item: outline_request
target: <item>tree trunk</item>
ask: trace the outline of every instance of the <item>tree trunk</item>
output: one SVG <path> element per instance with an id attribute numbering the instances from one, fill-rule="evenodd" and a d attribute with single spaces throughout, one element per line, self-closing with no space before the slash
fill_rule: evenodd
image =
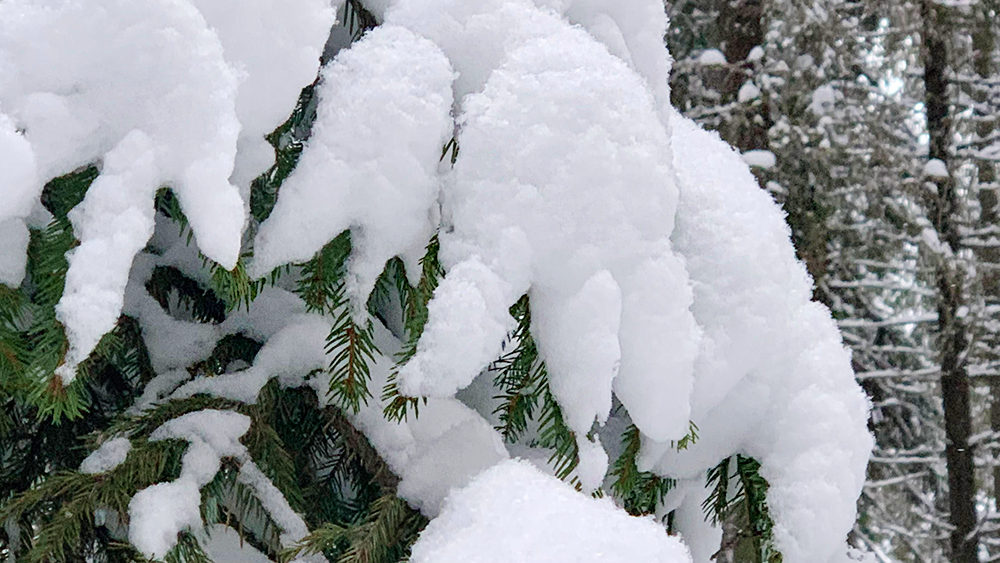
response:
<path id="1" fill-rule="evenodd" d="M 939 253 L 937 266 L 939 342 L 941 356 L 942 386 L 946 439 L 946 458 L 948 474 L 950 521 L 954 527 L 951 536 L 951 562 L 956 563 L 977 563 L 978 534 L 976 528 L 974 463 L 969 441 L 972 430 L 970 407 L 970 387 L 966 369 L 967 338 L 964 317 L 965 288 L 964 269 L 960 267 L 957 254 L 960 242 L 958 204 L 954 181 L 950 178 L 935 178 L 937 194 L 933 211 L 934 226 L 944 247 Z M 951 126 L 948 112 L 947 81 L 948 58 L 944 9 L 928 0 L 922 2 L 925 102 L 929 143 L 929 158 L 948 163 Z"/>

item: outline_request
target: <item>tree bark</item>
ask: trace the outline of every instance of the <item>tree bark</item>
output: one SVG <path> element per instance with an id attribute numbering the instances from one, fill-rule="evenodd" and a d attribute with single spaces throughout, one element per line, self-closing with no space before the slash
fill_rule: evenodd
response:
<path id="1" fill-rule="evenodd" d="M 976 527 L 974 463 L 969 441 L 972 430 L 970 407 L 970 387 L 966 369 L 967 336 L 963 312 L 965 301 L 965 279 L 957 257 L 960 242 L 958 200 L 953 179 L 935 179 L 937 193 L 932 210 L 934 226 L 944 247 L 939 253 L 937 266 L 939 342 L 941 356 L 942 386 L 946 440 L 946 459 L 948 474 L 950 521 L 954 527 L 951 536 L 951 562 L 956 563 L 977 563 L 978 536 Z M 929 159 L 938 159 L 948 164 L 951 127 L 948 110 L 947 83 L 948 56 L 946 39 L 948 26 L 943 9 L 931 0 L 923 0 L 922 5 L 925 103 L 929 143 Z"/>

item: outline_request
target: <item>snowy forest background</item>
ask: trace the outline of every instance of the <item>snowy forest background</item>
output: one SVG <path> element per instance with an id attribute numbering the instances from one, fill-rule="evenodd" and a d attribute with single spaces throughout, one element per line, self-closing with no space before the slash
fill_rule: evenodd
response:
<path id="1" fill-rule="evenodd" d="M 997 339 L 1000 287 L 1000 230 L 997 225 L 998 165 L 1000 150 L 1000 4 L 986 0 L 967 2 L 774 2 L 763 0 L 738 2 L 675 1 L 668 7 L 673 24 L 667 41 L 677 61 L 671 80 L 676 107 L 744 151 L 767 150 L 776 156 L 753 168 L 762 186 L 784 205 L 798 254 L 816 281 L 814 297 L 831 308 L 852 351 L 856 377 L 873 400 L 872 426 L 876 441 L 853 535 L 888 561 L 991 561 L 1000 556 L 1000 522 L 996 502 L 1000 479 L 997 457 L 1000 434 Z M 724 62 L 703 49 L 719 49 L 724 55 Z"/>
<path id="2" fill-rule="evenodd" d="M 274 29 L 301 29 L 296 41 L 315 43 L 330 73 L 356 89 L 328 92 L 323 110 L 319 58 L 262 64 L 277 80 L 246 83 L 263 91 L 279 83 L 288 109 L 262 95 L 254 114 L 235 106 L 243 128 L 232 181 L 246 200 L 251 228 L 231 249 L 206 243 L 202 233 L 225 231 L 227 221 L 192 213 L 194 197 L 154 183 L 137 198 L 155 202 L 155 235 L 124 242 L 123 299 L 106 329 L 87 327 L 69 337 L 64 287 L 78 287 L 66 258 L 79 245 L 85 194 L 98 177 L 146 178 L 122 163 L 142 160 L 145 139 L 128 135 L 112 150 L 81 159 L 90 145 L 48 167 L 33 208 L 0 196 L 0 325 L 0 555 L 8 561 L 165 561 L 194 563 L 257 560 L 400 561 L 460 561 L 476 551 L 441 551 L 460 523 L 526 489 L 552 487 L 519 465 L 488 474 L 430 524 L 450 486 L 511 455 L 531 460 L 572 486 L 684 536 L 695 562 L 796 563 L 833 552 L 845 514 L 840 505 L 814 509 L 815 525 L 788 532 L 802 498 L 847 500 L 851 470 L 817 469 L 816 481 L 845 478 L 828 498 L 775 468 L 778 446 L 712 437 L 715 422 L 696 424 L 697 407 L 668 429 L 648 416 L 672 390 L 606 385 L 606 395 L 582 393 L 559 379 L 560 370 L 602 366 L 617 374 L 619 357 L 600 349 L 578 361 L 542 333 L 589 323 L 589 315 L 549 318 L 564 288 L 501 293 L 511 302 L 502 353 L 478 379 L 434 381 L 418 370 L 442 369 L 417 341 L 436 327 L 431 297 L 452 271 L 472 285 L 494 283 L 441 244 L 432 227 L 396 221 L 433 194 L 402 202 L 388 218 L 364 206 L 345 212 L 341 226 L 312 237 L 296 231 L 297 217 L 325 213 L 322 201 L 289 214 L 276 200 L 310 142 L 332 153 L 368 150 L 363 141 L 337 139 L 337 126 L 392 130 L 391 150 L 423 157 L 403 166 L 400 177 L 429 178 L 493 154 L 451 128 L 451 70 L 425 41 L 382 24 L 393 1 L 346 0 L 322 18 L 273 16 Z M 845 557 L 890 562 L 988 562 L 1000 557 L 1000 5 L 996 0 L 668 0 L 669 104 L 737 149 L 763 192 L 783 209 L 797 256 L 813 279 L 812 299 L 830 309 L 848 348 L 855 379 L 871 400 L 872 451 Z M 0 189 L 17 194 L 16 148 L 34 118 L 40 131 L 62 107 L 40 97 L 21 104 L 18 76 L 16 12 L 26 0 L 0 0 Z M 543 504 L 594 517 L 594 537 L 621 525 L 619 559 L 685 561 L 676 546 L 548 489 Z M 380 122 L 359 99 L 400 77 L 399 69 L 413 71 L 406 86 L 430 102 L 408 106 L 412 130 Z M 694 179 L 702 150 L 735 171 L 727 153 L 677 121 L 673 132 L 674 154 L 689 156 Z M 394 23 L 432 37 L 459 71 L 464 48 L 413 10 L 397 10 Z M 601 316 L 608 287 L 629 286 L 610 265 L 585 283 L 583 310 Z M 766 416 L 729 395 L 723 433 Z M 538 1 L 569 19 L 602 1 Z M 545 531 L 570 561 L 574 534 L 589 524 Z M 718 205 L 720 225 L 742 205 L 762 209 L 752 197 Z M 657 111 L 627 114 L 663 120 L 665 90 L 650 86 Z M 377 228 L 395 229 L 420 247 L 368 236 Z M 262 253 L 267 238 L 294 240 L 296 234 L 313 241 Z M 198 0 L 206 20 L 226 18 L 221 2 Z M 712 188 L 750 180 L 736 171 L 723 178 L 700 177 Z M 497 523 L 461 532 L 486 545 Z M 730 253 L 752 256 L 756 239 L 733 240 Z M 762 248 L 784 232 L 762 219 Z M 89 228 L 116 224 L 92 204 Z M 637 73 L 652 82 L 639 50 L 629 43 Z M 850 389 L 816 397 L 853 406 Z M 459 95 L 481 89 L 466 74 L 454 86 Z M 254 166 L 273 145 L 276 158 L 260 176 Z M 690 263 L 699 245 L 672 239 Z M 206 140 L 232 124 L 221 120 L 204 127 Z M 19 267 L 9 250 L 23 243 L 28 260 Z M 838 428 L 837 435 L 865 450 L 864 439 Z M 630 41 L 627 9 L 613 18 Z M 382 75 L 362 72 L 382 60 L 393 60 Z M 685 451 L 693 452 L 697 478 L 686 475 Z M 255 234 L 258 264 L 242 257 Z M 574 65 L 590 43 L 562 53 Z M 767 502 L 775 487 L 787 495 L 776 509 Z M 53 36 L 53 53 L 74 51 Z M 196 450 L 209 474 L 192 470 Z M 117 266 L 113 252 L 90 259 Z M 542 18 L 530 32 L 559 27 Z M 798 275 L 782 261 L 775 276 Z M 548 530 L 542 516 L 524 526 Z M 155 69 L 141 79 L 157 88 Z M 247 45 L 223 34 L 222 45 Z M 25 62 L 46 52 L 26 49 Z M 234 373 L 258 383 L 233 383 Z M 471 456 L 453 445 L 473 444 Z"/>

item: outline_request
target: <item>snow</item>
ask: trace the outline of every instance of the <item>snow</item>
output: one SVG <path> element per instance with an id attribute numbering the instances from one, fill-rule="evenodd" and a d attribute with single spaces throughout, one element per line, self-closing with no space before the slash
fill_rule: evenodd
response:
<path id="1" fill-rule="evenodd" d="M 329 0 L 192 0 L 211 28 L 218 34 L 226 60 L 240 78 L 234 108 L 241 127 L 232 181 L 241 188 L 244 201 L 249 202 L 249 183 L 274 163 L 274 151 L 264 137 L 285 121 L 294 108 L 302 88 L 313 82 L 318 71 L 321 53 L 335 19 L 335 11 Z"/>
<path id="2" fill-rule="evenodd" d="M 381 26 L 341 53 L 324 69 L 316 124 L 294 172 L 283 184 L 276 206 L 257 236 L 252 274 L 261 277 L 277 266 L 311 258 L 322 246 L 346 229 L 351 229 L 353 249 L 349 265 L 348 294 L 360 312 L 388 258 L 416 249 L 422 250 L 433 233 L 438 189 L 437 169 L 442 147 L 453 132 L 451 115 L 453 71 L 448 61 L 434 44 L 399 26 Z"/>
<path id="3" fill-rule="evenodd" d="M 261 389 L 272 379 L 278 377 L 288 378 L 293 381 L 314 370 L 325 369 L 329 362 L 325 352 L 326 338 L 332 326 L 329 320 L 319 315 L 303 314 L 291 319 L 285 327 L 273 335 L 259 351 L 252 366 L 244 370 L 208 377 L 197 378 L 180 387 L 171 396 L 175 398 L 182 398 L 204 393 L 249 403 L 255 403 Z"/>
<path id="4" fill-rule="evenodd" d="M 245 449 L 238 441 L 250 428 L 250 418 L 236 412 L 207 409 L 184 414 L 163 424 L 150 435 L 150 441 L 170 439 L 186 440 L 190 443 L 183 457 L 181 473 L 177 480 L 153 485 L 137 492 L 129 504 L 129 541 L 147 557 L 161 559 L 176 542 L 178 533 L 186 529 L 197 529 L 202 523 L 200 509 L 201 501 L 200 488 L 210 482 L 219 470 L 222 456 L 245 456 Z"/>
<path id="5" fill-rule="evenodd" d="M 746 103 L 760 97 L 761 91 L 752 81 L 746 81 L 740 88 L 737 94 L 737 99 L 739 103 Z"/>
<path id="6" fill-rule="evenodd" d="M 681 193 L 674 244 L 685 260 L 695 293 L 692 311 L 704 331 L 691 400 L 691 418 L 699 427 L 699 440 L 683 452 L 644 437 L 639 469 L 653 468 L 662 475 L 686 479 L 703 479 L 704 471 L 736 452 L 752 456 L 761 463 L 761 473 L 770 483 L 768 502 L 775 525 L 775 540 L 785 562 L 826 561 L 843 554 L 845 536 L 853 525 L 855 502 L 863 485 L 872 439 L 867 430 L 868 401 L 853 379 L 849 354 L 828 311 L 811 301 L 811 283 L 802 265 L 796 261 L 781 211 L 758 185 L 738 155 L 714 134 L 703 131 L 684 117 L 673 116 L 675 158 Z"/>
<path id="7" fill-rule="evenodd" d="M 707 49 L 700 54 L 698 58 L 698 63 L 705 66 L 720 65 L 728 64 L 724 54 L 720 51 L 716 49 Z"/>
<path id="8" fill-rule="evenodd" d="M 302 517 L 295 513 L 281 492 L 253 462 L 244 458 L 238 474 L 238 480 L 252 489 L 256 497 L 267 512 L 282 531 L 279 542 L 284 546 L 291 546 L 305 538 L 308 533 L 308 528 Z"/>
<path id="9" fill-rule="evenodd" d="M 239 194 L 227 181 L 232 168 L 239 126 L 234 106 L 238 78 L 224 59 L 222 43 L 200 14 L 191 4 L 164 0 L 135 3 L 122 0 L 104 0 L 45 7 L 28 0 L 10 0 L 0 6 L 0 63 L 6 74 L 0 85 L 0 104 L 23 130 L 35 153 L 39 178 L 55 177 L 103 157 L 136 130 L 148 136 L 155 153 L 157 184 L 170 183 L 178 194 L 205 255 L 231 267 L 238 254 L 243 215 Z"/>
<path id="10" fill-rule="evenodd" d="M 202 541 L 201 544 L 211 561 L 215 563 L 271 563 L 270 559 L 262 553 L 243 540 L 237 531 L 223 524 L 213 524 L 207 529 L 209 537 L 207 541 Z"/>
<path id="11" fill-rule="evenodd" d="M 815 115 L 823 115 L 828 113 L 832 110 L 837 98 L 837 92 L 833 86 L 829 85 L 822 85 L 813 92 L 809 108 Z"/>
<path id="12" fill-rule="evenodd" d="M 38 197 L 42 187 L 36 175 L 36 166 L 33 150 L 23 135 L 16 130 L 14 124 L 9 117 L 0 110 L 0 160 L 4 163 L 3 172 L 0 176 L 0 241 L 4 241 L 0 248 L 0 283 L 13 287 L 19 286 L 25 274 L 28 234 L 24 220 L 31 212 L 34 200 Z"/>
<path id="13" fill-rule="evenodd" d="M 312 81 L 335 13 L 327 0 L 276 1 L 198 0 L 192 3 L 163 0 L 137 3 L 120 0 L 62 4 L 50 7 L 26 0 L 14 0 L 0 5 L 0 109 L 0 154 L 19 164 L 0 186 L 0 228 L 11 234 L 10 220 L 25 217 L 44 180 L 63 174 L 85 164 L 103 161 L 102 173 L 72 217 L 75 234 L 82 244 L 71 255 L 66 294 L 59 305 L 59 317 L 66 327 L 71 349 L 59 373 L 65 384 L 74 378 L 76 365 L 87 357 L 121 312 L 124 288 L 132 258 L 152 234 L 152 197 L 158 187 L 168 185 L 176 192 L 203 254 L 230 269 L 238 258 L 244 221 L 244 199 L 229 181 L 230 174 L 247 192 L 249 181 L 273 162 L 273 151 L 263 137 L 283 121 L 295 105 L 300 89 Z M 16 285 L 23 275 L 22 247 L 15 245 L 0 256 L 0 282 Z M 25 131 L 24 137 L 12 131 L 12 124 Z"/>
<path id="14" fill-rule="evenodd" d="M 0 241 L 4 241 L 0 246 L 0 283 L 13 287 L 19 286 L 24 277 L 27 264 L 27 249 L 30 238 L 28 229 L 23 220 L 19 218 L 14 218 L 0 222 Z"/>
<path id="15" fill-rule="evenodd" d="M 941 159 L 929 159 L 925 164 L 923 170 L 924 176 L 933 179 L 946 179 L 950 176 L 946 165 Z"/>
<path id="16" fill-rule="evenodd" d="M 565 321 L 554 320 L 560 331 L 550 330 L 548 320 L 531 328 L 540 347 L 571 357 L 584 354 L 599 341 L 604 371 L 594 380 L 573 379 L 577 392 L 598 394 L 579 407 L 592 412 L 576 414 L 577 403 L 563 403 L 565 413 L 581 427 L 596 411 L 610 406 L 606 389 L 594 384 L 614 377 L 614 390 L 643 430 L 666 439 L 680 438 L 687 430 L 687 394 L 698 333 L 688 310 L 690 295 L 683 266 L 669 248 L 676 196 L 668 161 L 669 143 L 644 80 L 589 35 L 546 12 L 524 14 L 532 29 L 546 32 L 510 50 L 502 66 L 491 75 L 483 92 L 466 97 L 459 142 L 462 149 L 451 181 L 444 186 L 444 217 L 451 229 L 441 234 L 441 259 L 448 272 L 430 304 L 430 314 L 414 358 L 399 372 L 404 394 L 447 397 L 469 384 L 479 371 L 499 355 L 501 343 L 512 322 L 507 310 L 521 294 L 530 291 L 534 319 L 552 319 L 595 277 L 580 300 L 603 300 L 601 319 L 621 318 L 617 333 L 622 359 L 616 376 L 613 371 L 615 336 L 606 320 L 598 327 L 565 327 Z M 568 377 L 553 365 L 552 378 Z"/>
<path id="17" fill-rule="evenodd" d="M 133 130 L 111 151 L 106 154 L 102 172 L 88 190 L 83 202 L 70 212 L 69 216 L 80 245 L 67 253 L 69 264 L 64 292 L 56 307 L 57 318 L 65 327 L 70 347 L 58 372 L 66 385 L 74 378 L 76 366 L 86 358 L 105 334 L 114 328 L 124 304 L 124 294 L 133 257 L 143 248 L 153 233 L 155 211 L 152 199 L 158 187 L 155 154 L 151 139 L 141 131 Z"/>
<path id="18" fill-rule="evenodd" d="M 742 154 L 742 158 L 745 163 L 751 166 L 761 168 L 766 170 L 772 168 L 776 165 L 776 157 L 773 152 L 766 150 L 748 150 Z"/>
<path id="19" fill-rule="evenodd" d="M 811 281 L 796 259 L 781 212 L 747 168 L 776 166 L 771 151 L 738 152 L 669 108 L 670 58 L 663 46 L 666 18 L 661 0 L 374 0 L 366 4 L 387 22 L 344 49 L 322 70 L 316 123 L 297 166 L 280 190 L 276 207 L 253 241 L 253 275 L 308 258 L 346 228 L 353 235 L 347 288 L 357 320 L 368 322 L 364 304 L 387 259 L 404 256 L 411 282 L 427 240 L 438 230 L 445 275 L 429 304 L 429 318 L 413 358 L 398 373 L 404 394 L 429 398 L 403 422 L 385 420 L 380 391 L 387 383 L 401 344 L 379 321 L 372 321 L 379 352 L 370 364 L 372 398 L 347 416 L 399 478 L 398 495 L 433 520 L 414 548 L 413 561 L 689 561 L 686 548 L 654 519 L 629 517 L 609 500 L 589 498 L 523 461 L 508 461 L 512 451 L 544 467 L 550 452 L 524 443 L 507 447 L 493 425 L 491 374 L 482 370 L 498 357 L 514 323 L 508 308 L 526 293 L 531 298 L 532 334 L 548 367 L 550 388 L 580 449 L 575 477 L 586 494 L 603 485 L 625 424 L 633 421 L 643 433 L 639 467 L 679 480 L 657 513 L 675 509 L 675 523 L 698 563 L 708 563 L 722 536 L 702 518 L 705 471 L 735 453 L 754 456 L 770 486 L 768 501 L 784 563 L 841 563 L 872 442 L 865 425 L 868 409 L 829 311 L 811 302 Z M 156 266 L 172 266 L 205 285 L 211 276 L 198 251 L 226 267 L 234 266 L 243 234 L 247 184 L 274 159 L 262 137 L 289 115 L 301 87 L 313 80 L 335 6 L 324 0 L 251 0 L 236 7 L 233 0 L 101 0 L 44 7 L 29 0 L 0 1 L 0 157 L 6 166 L 0 184 L 0 282 L 17 286 L 23 277 L 27 227 L 46 222 L 37 200 L 42 181 L 94 162 L 102 172 L 70 217 L 80 245 L 70 252 L 66 291 L 56 310 L 69 338 L 64 383 L 123 312 L 138 320 L 156 375 L 129 411 L 133 415 L 165 400 L 207 394 L 253 404 L 271 379 L 286 387 L 311 386 L 323 407 L 331 403 L 326 343 L 334 319 L 306 311 L 303 301 L 282 287 L 267 287 L 250 307 L 217 324 L 191 322 L 161 306 L 144 288 Z M 188 441 L 180 477 L 139 491 L 130 502 L 129 540 L 147 557 L 163 557 L 181 530 L 201 528 L 199 489 L 212 479 L 227 455 L 241 463 L 239 476 L 278 524 L 284 546 L 305 537 L 308 527 L 238 443 L 251 421 L 236 412 L 206 410 L 183 415 L 160 426 L 150 438 Z M 210 377 L 187 372 L 228 334 L 242 334 L 264 343 L 253 362 Z M 179 228 L 153 213 L 153 193 L 164 184 L 176 190 L 199 246 L 186 246 Z M 126 436 L 104 442 L 79 468 L 84 473 L 108 472 L 127 457 L 131 444 Z M 837 94 L 827 85 L 812 94 L 812 112 L 828 112 Z M 439 161 L 442 147 L 455 134 L 461 149 L 454 167 Z M 673 446 L 694 421 L 701 439 L 682 452 Z M 697 58 L 702 65 L 727 64 L 722 52 L 709 49 Z M 749 81 L 736 96 L 744 104 L 762 95 Z M 925 176 L 948 175 L 944 163 L 930 161 Z M 225 552 L 234 532 L 216 529 Z M 280 283 L 291 288 L 294 267 Z"/>
<path id="20" fill-rule="evenodd" d="M 471 484 L 450 496 L 440 517 L 430 523 L 413 547 L 410 559 L 413 563 L 455 563 L 473 561 L 484 563 L 518 561 L 526 563 L 634 562 L 683 563 L 690 561 L 686 547 L 675 537 L 669 536 L 661 526 L 651 519 L 631 517 L 607 499 L 588 498 L 557 479 L 543 474 L 527 462 L 514 460 L 497 465 L 477 477 Z"/>
<path id="21" fill-rule="evenodd" d="M 105 442 L 95 451 L 88 456 L 80 465 L 79 472 L 86 474 L 95 474 L 104 473 L 112 470 L 125 461 L 126 458 L 132 447 L 131 441 L 127 438 L 123 437 L 116 437 Z"/>
<path id="22" fill-rule="evenodd" d="M 764 57 L 765 53 L 762 47 L 758 45 L 753 47 L 748 54 L 746 60 L 750 62 L 756 62 L 762 60 Z"/>

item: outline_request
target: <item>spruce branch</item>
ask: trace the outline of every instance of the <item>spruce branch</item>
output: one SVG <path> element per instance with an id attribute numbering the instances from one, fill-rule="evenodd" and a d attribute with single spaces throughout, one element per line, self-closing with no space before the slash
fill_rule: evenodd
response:
<path id="1" fill-rule="evenodd" d="M 641 446 L 641 435 L 638 428 L 633 424 L 627 427 L 622 436 L 623 451 L 615 461 L 611 474 L 615 480 L 611 488 L 615 496 L 621 500 L 626 511 L 635 516 L 645 515 L 655 513 L 657 506 L 676 484 L 675 480 L 659 476 L 651 472 L 639 472 L 636 460 Z"/>
<path id="2" fill-rule="evenodd" d="M 398 378 L 399 369 L 415 355 L 418 343 L 428 319 L 428 311 L 427 306 L 445 273 L 439 261 L 440 242 L 436 233 L 428 243 L 424 256 L 420 259 L 421 275 L 417 287 L 411 289 L 405 277 L 401 279 L 397 277 L 397 285 L 409 288 L 405 292 L 400 288 L 400 296 L 404 303 L 404 326 L 406 334 L 406 341 L 396 358 L 396 362 L 382 391 L 382 400 L 386 402 L 384 413 L 389 420 L 401 421 L 407 417 L 409 411 L 413 411 L 414 416 L 418 416 L 420 399 L 403 395 L 399 389 Z"/>

